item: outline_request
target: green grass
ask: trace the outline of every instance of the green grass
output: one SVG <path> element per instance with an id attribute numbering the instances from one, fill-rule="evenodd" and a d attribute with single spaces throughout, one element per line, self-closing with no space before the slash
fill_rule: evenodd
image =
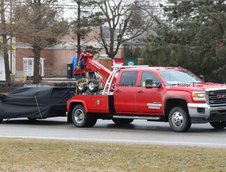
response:
<path id="1" fill-rule="evenodd" d="M 30 140 L 20 139 L 0 139 L 0 171 L 12 172 L 23 171 L 41 171 L 46 172 L 51 171 L 71 171 L 75 172 L 80 171 L 107 171 L 111 172 L 132 171 L 144 172 L 179 171 L 201 171 L 210 172 L 214 171 L 218 172 L 222 171 L 226 171 L 226 149 L 217 149 L 203 148 L 187 147 L 165 146 L 136 145 L 108 144 L 99 143 L 63 141 Z"/>

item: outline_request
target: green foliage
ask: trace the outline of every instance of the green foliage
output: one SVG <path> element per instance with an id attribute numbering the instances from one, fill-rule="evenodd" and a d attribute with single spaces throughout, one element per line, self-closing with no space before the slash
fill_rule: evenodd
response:
<path id="1" fill-rule="evenodd" d="M 124 47 L 124 58 L 140 58 L 141 56 L 142 51 L 140 47 L 138 46 L 134 47 L 136 48 L 132 47 Z"/>
<path id="2" fill-rule="evenodd" d="M 145 42 L 145 47 L 143 53 L 146 63 L 156 66 L 181 66 L 189 69 L 198 74 L 204 74 L 206 79 L 209 81 L 222 82 L 226 82 L 226 33 L 225 35 L 226 27 L 226 5 L 224 0 L 189 1 L 177 1 L 169 0 L 168 6 L 163 6 L 166 17 L 165 21 L 159 19 L 156 20 L 155 31 L 156 33 L 149 37 Z"/>
<path id="3" fill-rule="evenodd" d="M 101 49 L 96 48 L 92 46 L 86 46 L 84 49 L 93 55 L 98 54 L 100 50 Z"/>
<path id="4" fill-rule="evenodd" d="M 142 2 L 141 2 L 137 0 L 135 0 L 135 1 L 132 5 L 131 9 L 132 11 L 131 15 L 131 19 L 129 23 L 129 26 L 134 29 L 135 27 L 135 29 L 139 29 L 141 25 L 142 26 L 145 25 L 145 22 L 143 18 L 145 16 L 144 11 L 140 10 L 144 7 L 141 6 L 143 6 Z"/>

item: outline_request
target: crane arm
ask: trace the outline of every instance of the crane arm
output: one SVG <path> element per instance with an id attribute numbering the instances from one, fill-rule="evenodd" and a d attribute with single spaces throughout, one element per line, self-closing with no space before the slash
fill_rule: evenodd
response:
<path id="1" fill-rule="evenodd" d="M 86 68 L 82 69 L 84 68 L 75 69 L 74 72 L 74 74 L 81 74 L 87 72 L 95 72 L 102 76 L 104 78 L 105 82 L 110 75 L 111 74 L 111 70 L 110 70 L 92 58 L 87 58 L 86 63 Z"/>

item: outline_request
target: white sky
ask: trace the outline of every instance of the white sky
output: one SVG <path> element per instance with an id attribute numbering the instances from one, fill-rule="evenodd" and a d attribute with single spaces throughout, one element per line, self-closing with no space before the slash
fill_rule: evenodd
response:
<path id="1" fill-rule="evenodd" d="M 59 3 L 63 5 L 64 7 L 64 18 L 66 18 L 70 20 L 74 20 L 76 16 L 76 2 L 75 2 L 72 0 L 59 0 Z M 144 1 L 148 1 L 153 3 L 150 5 L 157 6 L 159 5 L 159 3 L 163 3 L 167 0 L 146 0 Z M 127 1 L 125 0 L 127 2 L 132 1 L 134 0 L 127 0 Z"/>

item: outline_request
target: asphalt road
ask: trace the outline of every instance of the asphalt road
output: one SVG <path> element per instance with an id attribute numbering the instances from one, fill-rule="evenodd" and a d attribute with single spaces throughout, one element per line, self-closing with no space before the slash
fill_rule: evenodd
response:
<path id="1" fill-rule="evenodd" d="M 129 125 L 121 127 L 117 126 L 111 121 L 98 120 L 97 124 L 92 128 L 77 128 L 72 124 L 66 124 L 66 118 L 61 117 L 59 118 L 51 118 L 39 121 L 33 124 L 29 123 L 29 121 L 25 119 L 17 119 L 8 121 L 4 121 L 0 125 L 0 137 L 21 138 L 44 139 L 49 139 L 77 141 L 111 142 L 116 143 L 139 144 L 169 145 L 189 146 L 210 147 L 221 147 L 226 148 L 226 129 L 219 131 L 215 130 L 208 124 L 193 124 L 191 128 L 188 132 L 184 133 L 179 133 L 173 132 L 170 128 L 168 123 L 154 122 L 150 122 L 138 120 Z"/>

